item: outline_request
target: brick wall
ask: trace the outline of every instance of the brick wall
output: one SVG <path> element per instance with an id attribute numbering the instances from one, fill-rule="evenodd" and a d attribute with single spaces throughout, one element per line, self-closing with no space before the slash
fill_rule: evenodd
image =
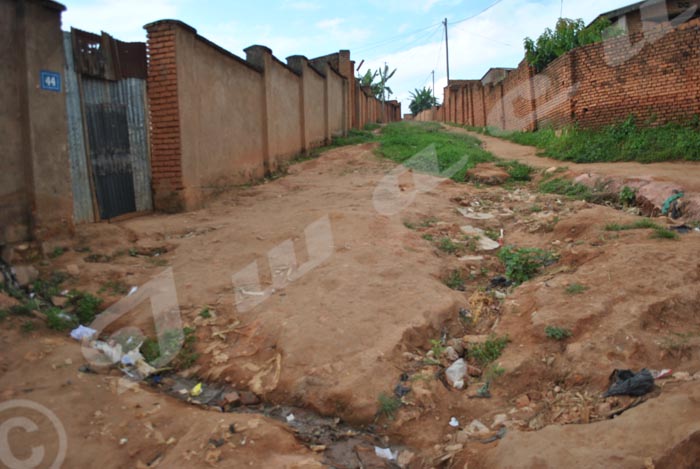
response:
<path id="1" fill-rule="evenodd" d="M 151 153 L 152 183 L 155 196 L 154 205 L 157 210 L 177 211 L 183 208 L 178 192 L 184 188 L 182 178 L 180 128 L 176 56 L 176 30 L 167 24 L 157 24 L 148 29 L 148 47 L 149 61 L 147 86 L 151 128 Z"/>
<path id="2" fill-rule="evenodd" d="M 558 58 L 537 75 L 524 61 L 497 83 L 484 85 L 480 80 L 452 80 L 444 92 L 444 120 L 475 126 L 493 126 L 510 130 L 531 130 L 548 126 L 561 127 L 575 122 L 582 126 L 595 127 L 621 121 L 633 114 L 639 122 L 666 123 L 700 114 L 700 19 L 695 19 L 672 30 L 668 24 L 659 24 L 655 30 L 636 33 L 576 49 Z M 433 115 L 425 113 L 417 120 L 426 120 Z"/>

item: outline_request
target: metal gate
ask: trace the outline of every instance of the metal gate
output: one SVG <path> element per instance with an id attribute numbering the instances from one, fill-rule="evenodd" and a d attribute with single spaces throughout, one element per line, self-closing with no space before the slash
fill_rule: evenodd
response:
<path id="1" fill-rule="evenodd" d="M 101 36 L 73 29 L 70 33 L 64 33 L 64 49 L 66 53 L 66 89 L 71 167 L 74 202 L 74 219 L 78 222 L 110 219 L 127 213 L 152 210 L 151 181 L 147 136 L 148 132 L 146 104 L 146 59 L 144 43 L 125 43 L 115 40 L 105 33 Z"/>

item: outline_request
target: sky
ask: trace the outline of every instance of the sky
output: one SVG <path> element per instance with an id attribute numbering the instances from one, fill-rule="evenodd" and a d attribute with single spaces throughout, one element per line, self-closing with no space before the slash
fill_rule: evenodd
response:
<path id="1" fill-rule="evenodd" d="M 402 101 L 403 112 L 408 113 L 409 93 L 425 86 L 432 87 L 432 73 L 434 69 L 436 97 L 441 101 L 443 88 L 447 82 L 443 18 L 448 20 L 450 79 L 480 79 L 490 67 L 516 67 L 524 55 L 522 43 L 525 37 L 535 38 L 547 27 L 553 27 L 559 17 L 581 18 L 587 23 L 601 13 L 629 4 L 634 0 L 452 0 L 370 0 L 338 1 L 304 0 L 148 0 L 64 0 L 67 10 L 63 15 L 63 28 L 67 30 L 73 27 L 97 33 L 104 31 L 123 41 L 146 41 L 143 25 L 161 19 L 178 19 L 197 29 L 199 34 L 241 57 L 246 57 L 242 50 L 252 44 L 262 44 L 272 49 L 275 56 L 282 60 L 291 55 L 302 55 L 311 58 L 349 48 L 357 66 L 364 60 L 360 73 L 387 65 L 397 73 L 387 84 L 394 93 L 390 98 Z"/>

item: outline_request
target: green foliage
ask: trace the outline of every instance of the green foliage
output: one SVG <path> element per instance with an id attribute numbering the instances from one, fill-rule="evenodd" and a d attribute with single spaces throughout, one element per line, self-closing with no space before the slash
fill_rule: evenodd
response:
<path id="1" fill-rule="evenodd" d="M 9 313 L 16 316 L 30 316 L 34 308 L 29 303 L 23 303 L 25 304 L 14 305 L 9 308 Z"/>
<path id="2" fill-rule="evenodd" d="M 499 337 L 495 336 L 490 336 L 483 344 L 473 344 L 468 346 L 467 356 L 475 361 L 482 368 L 498 359 L 509 342 L 508 336 Z"/>
<path id="3" fill-rule="evenodd" d="M 625 224 L 613 223 L 608 224 L 604 227 L 606 231 L 622 231 L 638 229 L 660 229 L 661 227 L 651 220 L 647 218 L 643 218 L 632 223 Z"/>
<path id="4" fill-rule="evenodd" d="M 465 280 L 462 275 L 461 271 L 457 269 L 451 271 L 444 281 L 445 285 L 454 290 L 464 290 L 465 286 Z"/>
<path id="5" fill-rule="evenodd" d="M 573 20 L 564 18 L 560 18 L 557 22 L 554 30 L 548 28 L 534 41 L 529 37 L 524 40 L 524 46 L 528 63 L 538 71 L 542 71 L 546 66 L 560 56 L 580 46 L 600 42 L 604 39 L 622 33 L 616 28 L 611 28 L 611 22 L 606 18 L 601 18 L 586 28 L 582 19 Z"/>
<path id="6" fill-rule="evenodd" d="M 458 252 L 463 247 L 458 243 L 454 242 L 453 240 L 448 237 L 442 237 L 438 242 L 437 247 L 442 251 L 449 254 L 454 254 Z"/>
<path id="7" fill-rule="evenodd" d="M 514 160 L 510 161 L 497 163 L 497 165 L 503 167 L 507 171 L 509 175 L 511 180 L 524 182 L 531 180 L 531 174 L 534 170 L 533 168 L 527 165 Z"/>
<path id="8" fill-rule="evenodd" d="M 700 120 L 698 116 L 682 121 L 651 127 L 652 121 L 638 125 L 634 117 L 630 116 L 624 121 L 595 129 L 584 129 L 573 126 L 557 131 L 550 129 L 544 129 L 533 132 L 514 132 L 501 135 L 501 137 L 519 144 L 535 146 L 543 150 L 544 155 L 552 158 L 580 163 L 634 161 L 645 163 L 676 160 L 700 161 Z"/>
<path id="9" fill-rule="evenodd" d="M 33 282 L 32 289 L 39 297 L 46 298 L 50 298 L 59 294 L 61 290 L 60 285 L 68 278 L 68 274 L 58 271 L 54 271 L 47 279 L 38 279 Z"/>
<path id="10" fill-rule="evenodd" d="M 621 203 L 625 206 L 631 206 L 635 204 L 636 198 L 636 189 L 632 188 L 628 186 L 623 186 L 620 191 L 619 195 L 619 199 Z"/>
<path id="11" fill-rule="evenodd" d="M 49 258 L 54 259 L 61 256 L 62 255 L 66 252 L 66 249 L 62 247 L 55 247 L 52 252 L 48 253 Z"/>
<path id="12" fill-rule="evenodd" d="M 387 96 L 390 96 L 393 92 L 390 87 L 386 86 L 387 82 L 393 77 L 397 70 L 389 71 L 389 68 L 386 64 L 383 69 L 373 70 L 368 68 L 364 75 L 358 76 L 358 79 L 361 86 L 365 87 L 369 86 L 375 98 L 381 100 Z"/>
<path id="13" fill-rule="evenodd" d="M 46 312 L 47 324 L 50 329 L 58 331 L 65 331 L 76 327 L 77 323 L 76 319 L 74 317 L 57 307 L 51 307 Z"/>
<path id="14" fill-rule="evenodd" d="M 584 285 L 576 283 L 575 283 L 568 285 L 565 290 L 567 294 L 573 295 L 578 294 L 580 294 L 588 290 L 588 287 Z"/>
<path id="15" fill-rule="evenodd" d="M 200 311 L 199 316 L 205 319 L 209 319 L 212 316 L 210 311 L 208 307 L 205 307 L 204 309 Z"/>
<path id="16" fill-rule="evenodd" d="M 195 351 L 196 334 L 193 328 L 186 327 L 182 329 L 171 329 L 166 331 L 162 334 L 160 342 L 156 339 L 150 338 L 145 338 L 140 348 L 140 351 L 146 361 L 153 366 L 161 367 L 167 364 L 178 370 L 183 370 L 189 368 L 194 365 L 199 356 Z M 173 360 L 169 363 L 161 363 L 161 359 L 170 358 Z"/>
<path id="17" fill-rule="evenodd" d="M 71 305 L 72 303 L 75 307 L 75 313 L 80 323 L 81 324 L 86 325 L 91 324 L 98 312 L 103 300 L 89 293 L 73 290 L 69 293 Z"/>
<path id="18" fill-rule="evenodd" d="M 428 241 L 433 241 L 434 239 L 434 237 L 430 234 L 427 233 L 422 235 L 422 238 Z"/>
<path id="19" fill-rule="evenodd" d="M 546 336 L 551 339 L 561 341 L 566 339 L 572 336 L 572 331 L 568 329 L 554 326 L 545 326 L 545 332 Z"/>
<path id="20" fill-rule="evenodd" d="M 381 127 L 381 125 L 377 123 L 368 122 L 364 125 L 363 130 L 368 131 L 372 131 L 377 129 Z"/>
<path id="21" fill-rule="evenodd" d="M 416 89 L 412 92 L 410 94 L 411 101 L 409 105 L 409 109 L 414 116 L 425 110 L 431 109 L 432 107 L 437 105 L 437 99 L 433 96 L 433 92 L 430 88 L 424 87 L 421 89 Z"/>
<path id="22" fill-rule="evenodd" d="M 440 174 L 454 165 L 458 167 L 454 173 L 449 175 L 454 181 L 464 182 L 466 171 L 479 163 L 493 161 L 493 155 L 481 148 L 479 141 L 468 135 L 445 132 L 439 123 L 425 122 L 411 122 L 403 121 L 388 124 L 383 128 L 379 137 L 380 145 L 377 151 L 379 155 L 405 165 L 414 170 L 436 175 Z"/>
<path id="23" fill-rule="evenodd" d="M 538 188 L 540 192 L 547 193 L 554 193 L 577 199 L 582 199 L 587 200 L 592 196 L 592 192 L 590 188 L 582 184 L 574 182 L 568 179 L 562 178 L 553 178 L 544 180 L 540 183 Z"/>
<path id="24" fill-rule="evenodd" d="M 352 145 L 370 142 L 376 140 L 376 136 L 372 132 L 365 130 L 349 129 L 347 136 L 333 138 L 332 142 L 331 147 L 336 147 L 341 146 Z"/>
<path id="25" fill-rule="evenodd" d="M 554 262 L 557 259 L 553 253 L 537 248 L 516 248 L 512 246 L 507 246 L 502 248 L 498 255 L 499 259 L 504 263 L 506 270 L 505 274 L 506 278 L 516 284 L 520 284 L 535 276 L 543 267 Z"/>
<path id="26" fill-rule="evenodd" d="M 434 358 L 439 359 L 444 352 L 445 351 L 445 347 L 441 340 L 439 339 L 432 339 L 430 340 L 431 344 L 431 350 L 433 353 Z"/>
<path id="27" fill-rule="evenodd" d="M 675 232 L 665 228 L 661 227 L 656 227 L 652 233 L 651 237 L 659 239 L 678 239 L 678 234 Z"/>
<path id="28" fill-rule="evenodd" d="M 391 396 L 381 393 L 378 398 L 378 415 L 386 417 L 390 419 L 394 418 L 395 414 L 401 406 L 401 400 L 395 396 Z"/>

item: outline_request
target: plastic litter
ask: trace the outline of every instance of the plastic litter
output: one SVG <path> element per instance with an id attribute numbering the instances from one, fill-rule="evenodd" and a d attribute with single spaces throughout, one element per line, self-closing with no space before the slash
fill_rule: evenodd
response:
<path id="1" fill-rule="evenodd" d="M 132 286 L 127 295 L 127 296 L 131 296 L 132 295 L 138 291 L 138 287 L 136 286 Z"/>
<path id="2" fill-rule="evenodd" d="M 197 383 L 190 391 L 190 396 L 195 397 L 201 395 L 203 386 L 201 382 L 199 383 Z"/>
<path id="3" fill-rule="evenodd" d="M 654 379 L 660 379 L 667 378 L 671 376 L 673 371 L 670 369 L 663 369 L 661 370 L 650 370 L 651 373 Z"/>
<path id="4" fill-rule="evenodd" d="M 445 370 L 446 378 L 450 385 L 457 389 L 463 389 L 465 384 L 464 382 L 464 378 L 467 372 L 467 365 L 463 358 L 457 360 Z"/>
<path id="5" fill-rule="evenodd" d="M 91 328 L 81 325 L 78 326 L 78 327 L 71 331 L 70 336 L 74 339 L 79 341 L 92 339 L 91 338 L 98 332 Z"/>
<path id="6" fill-rule="evenodd" d="M 393 451 L 389 448 L 386 448 L 386 449 L 375 446 L 375 453 L 378 457 L 389 460 L 396 460 L 396 459 L 398 455 L 398 451 Z"/>
<path id="7" fill-rule="evenodd" d="M 293 413 L 289 413 L 291 414 L 287 415 L 286 420 L 289 423 L 293 422 L 295 419 L 295 417 Z"/>
<path id="8" fill-rule="evenodd" d="M 667 200 L 663 203 L 662 210 L 662 214 L 666 216 L 669 212 L 671 210 L 675 211 L 675 207 L 674 202 L 683 197 L 685 193 L 675 190 L 674 190 L 672 195 L 666 199 Z M 672 216 L 672 218 L 677 218 L 679 217 Z"/>
<path id="9" fill-rule="evenodd" d="M 454 428 L 460 427 L 459 426 L 459 422 L 455 417 L 451 417 L 450 422 L 449 420 L 449 425 Z"/>
<path id="10" fill-rule="evenodd" d="M 617 395 L 642 396 L 653 390 L 654 386 L 654 377 L 650 371 L 646 368 L 636 373 L 629 370 L 621 370 L 615 369 L 610 377 L 611 386 L 602 396 L 607 397 Z"/>
<path id="11" fill-rule="evenodd" d="M 457 210 L 461 214 L 466 218 L 474 220 L 480 220 L 493 219 L 494 215 L 487 213 L 477 213 L 470 211 L 467 209 L 462 207 L 458 207 Z"/>

